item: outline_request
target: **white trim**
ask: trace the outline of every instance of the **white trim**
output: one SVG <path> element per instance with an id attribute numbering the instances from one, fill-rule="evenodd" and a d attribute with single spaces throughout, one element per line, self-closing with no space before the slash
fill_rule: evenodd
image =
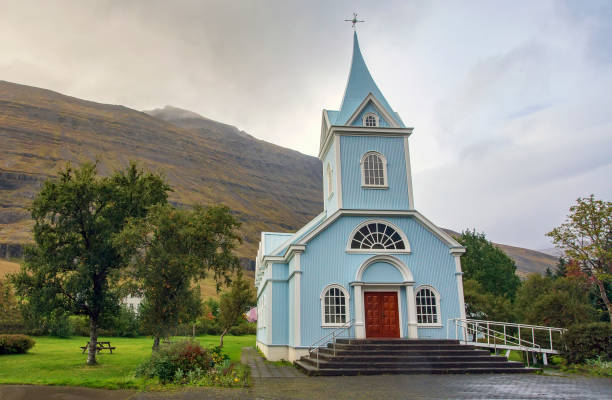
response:
<path id="1" fill-rule="evenodd" d="M 371 150 L 367 152 L 362 156 L 360 161 L 361 179 L 361 187 L 369 189 L 375 188 L 382 189 L 388 189 L 387 164 L 387 160 L 385 156 L 380 152 Z M 383 166 L 383 185 L 371 184 L 365 184 L 365 177 L 364 160 L 371 155 L 375 155 L 381 159 Z"/>
<path id="2" fill-rule="evenodd" d="M 338 327 L 346 325 L 347 322 L 350 321 L 350 296 L 349 291 L 340 284 L 334 283 L 326 286 L 321 293 L 320 297 L 321 315 L 321 327 L 325 328 L 334 327 Z M 340 290 L 344 294 L 345 298 L 345 315 L 345 322 L 337 323 L 326 323 L 325 321 L 324 298 L 326 293 L 332 288 L 336 288 Z"/>
<path id="3" fill-rule="evenodd" d="M 327 199 L 331 198 L 333 196 L 334 192 L 333 173 L 333 169 L 330 162 L 327 162 L 325 173 L 326 177 L 325 181 L 327 185 Z"/>
<path id="4" fill-rule="evenodd" d="M 391 115 L 373 94 L 370 92 L 365 98 L 348 120 L 345 125 L 349 126 L 353 124 L 355 120 L 359 115 L 366 107 L 370 100 L 378 110 L 388 122 L 390 126 L 396 128 L 400 127 L 399 121 L 397 121 L 396 117 Z"/>
<path id="5" fill-rule="evenodd" d="M 312 239 L 334 222 L 335 220 L 344 215 L 378 216 L 406 216 L 415 218 L 419 222 L 427 229 L 450 247 L 452 251 L 465 251 L 463 246 L 461 246 L 458 242 L 435 225 L 416 210 L 407 210 L 403 211 L 399 210 L 355 210 L 339 209 L 326 220 L 301 239 L 297 244 L 305 245 Z"/>
<path id="6" fill-rule="evenodd" d="M 371 112 L 366 112 L 362 117 L 362 125 L 365 127 L 376 127 L 380 126 L 380 121 L 379 123 L 380 118 L 377 113 Z M 366 118 L 370 116 L 374 117 L 375 123 L 375 125 L 371 126 L 366 125 Z"/>
<path id="7" fill-rule="evenodd" d="M 412 132 L 414 128 L 410 127 L 404 128 L 384 127 L 343 126 L 331 125 L 328 130 L 325 141 L 321 145 L 318 156 L 320 160 L 323 160 L 322 156 L 327 152 L 327 150 L 331 143 L 331 138 L 340 135 L 360 136 L 358 135 L 383 136 L 396 137 L 409 136 Z"/>
<path id="8" fill-rule="evenodd" d="M 417 327 L 422 328 L 442 328 L 441 313 L 441 298 L 440 294 L 436 288 L 431 285 L 427 284 L 421 284 L 414 289 L 415 304 L 416 306 L 416 298 L 420 290 L 424 289 L 428 289 L 433 292 L 436 302 L 436 317 L 438 322 L 434 323 L 418 323 L 418 309 L 416 314 L 417 318 Z"/>
<path id="9" fill-rule="evenodd" d="M 466 319 L 465 312 L 465 307 L 464 294 L 462 277 L 463 273 L 462 271 L 460 258 L 462 253 L 454 253 L 453 255 L 455 260 L 456 272 L 455 271 L 458 294 L 460 310 L 460 319 Z"/>
<path id="10" fill-rule="evenodd" d="M 338 209 L 342 208 L 342 192 L 341 169 L 341 158 L 340 145 L 341 145 L 339 136 L 335 136 L 334 140 L 335 148 L 336 170 L 336 188 L 338 204 Z"/>
<path id="11" fill-rule="evenodd" d="M 394 257 L 386 255 L 378 255 L 368 259 L 361 265 L 356 274 L 355 281 L 362 282 L 362 278 L 363 274 L 368 267 L 372 264 L 378 262 L 386 262 L 394 266 L 399 270 L 405 282 L 397 283 L 399 285 L 403 285 L 414 282 L 414 278 L 412 273 L 410 269 L 400 260 Z M 367 285 L 367 282 L 362 284 Z"/>
<path id="12" fill-rule="evenodd" d="M 349 237 L 345 250 L 348 253 L 363 253 L 372 254 L 389 253 L 410 254 L 411 252 L 410 244 L 404 232 L 398 227 L 392 223 L 388 221 L 381 219 L 371 219 L 373 220 L 368 220 L 361 223 L 354 228 Z M 405 248 L 404 250 L 390 249 L 352 249 L 351 245 L 353 238 L 358 231 L 364 226 L 372 223 L 376 223 L 388 225 L 398 233 L 404 243 Z"/>
<path id="13" fill-rule="evenodd" d="M 397 292 L 398 310 L 399 338 L 404 338 L 403 315 L 401 305 L 401 288 L 402 284 L 398 284 L 396 288 L 391 288 L 388 286 L 380 286 L 375 283 L 371 284 L 365 284 L 362 285 L 363 297 L 362 305 L 363 311 L 363 315 L 365 315 L 365 296 L 366 292 Z M 365 334 L 366 330 L 366 324 L 364 318 L 363 332 L 364 330 L 364 338 L 368 338 Z"/>
<path id="14" fill-rule="evenodd" d="M 294 308 L 293 312 L 294 316 L 294 346 L 298 346 L 301 345 L 301 271 L 301 252 L 297 252 L 294 256 L 295 264 L 295 268 L 293 278 L 295 280 L 294 287 Z"/>
<path id="15" fill-rule="evenodd" d="M 409 209 L 413 210 L 415 209 L 413 191 L 412 180 L 411 167 L 409 149 L 408 137 L 406 135 L 404 138 L 404 150 L 406 169 L 407 186 L 409 205 Z"/>

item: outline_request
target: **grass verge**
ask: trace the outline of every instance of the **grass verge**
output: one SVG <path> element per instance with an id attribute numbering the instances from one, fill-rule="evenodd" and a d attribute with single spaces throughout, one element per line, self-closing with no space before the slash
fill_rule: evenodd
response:
<path id="1" fill-rule="evenodd" d="M 94 366 L 86 366 L 86 354 L 82 354 L 79 346 L 84 346 L 89 339 L 82 337 L 73 337 L 66 339 L 47 337 L 34 337 L 36 345 L 26 354 L 0 356 L 0 384 L 31 384 L 77 386 L 112 389 L 155 389 L 159 386 L 133 376 L 137 366 L 151 355 L 152 339 L 148 337 L 128 338 L 99 338 L 99 340 L 110 341 L 116 348 L 111 355 L 106 351 L 98 355 L 98 364 Z M 240 363 L 240 356 L 242 347 L 254 346 L 255 336 L 224 336 L 224 352 L 228 354 L 232 362 Z M 218 346 L 220 336 L 199 336 L 195 338 L 204 346 Z"/>

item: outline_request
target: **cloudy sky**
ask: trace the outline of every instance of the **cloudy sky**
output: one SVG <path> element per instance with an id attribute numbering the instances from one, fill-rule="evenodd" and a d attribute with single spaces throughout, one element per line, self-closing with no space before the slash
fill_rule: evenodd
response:
<path id="1" fill-rule="evenodd" d="M 348 75 L 352 44 L 352 30 L 344 21 L 354 11 L 367 21 L 358 27 L 362 51 L 373 76 L 392 106 L 414 130 L 411 142 L 416 207 L 437 224 L 457 230 L 472 228 L 485 232 L 491 240 L 533 248 L 551 247 L 543 234 L 562 221 L 574 199 L 591 194 L 611 201 L 612 193 L 612 1 L 570 1 L 322 1 L 14 1 L 0 0 L 0 79 L 47 88 L 81 98 L 145 110 L 171 104 L 238 127 L 259 138 L 312 155 L 318 152 L 321 109 L 339 107 Z"/>

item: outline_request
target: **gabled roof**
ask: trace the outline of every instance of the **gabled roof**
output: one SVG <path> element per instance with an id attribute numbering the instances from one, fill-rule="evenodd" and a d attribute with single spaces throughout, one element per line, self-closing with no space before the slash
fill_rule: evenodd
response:
<path id="1" fill-rule="evenodd" d="M 398 120 L 403 128 L 403 124 L 391 107 L 374 81 L 366 65 L 360 50 L 357 35 L 355 31 L 354 35 L 353 52 L 349 77 L 340 109 L 337 113 L 329 111 L 327 111 L 328 116 L 332 125 L 346 125 L 366 97 L 371 94 L 375 97 L 385 110 L 388 113 Z"/>

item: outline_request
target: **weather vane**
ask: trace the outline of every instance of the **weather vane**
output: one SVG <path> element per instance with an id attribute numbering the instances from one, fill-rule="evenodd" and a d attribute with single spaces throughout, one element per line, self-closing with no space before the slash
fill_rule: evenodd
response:
<path id="1" fill-rule="evenodd" d="M 358 14 L 357 13 L 353 13 L 353 18 L 351 19 L 345 19 L 344 21 L 353 23 L 352 24 L 352 27 L 354 31 L 356 28 L 356 24 L 362 22 L 366 22 L 363 20 L 358 20 L 357 17 Z"/>

